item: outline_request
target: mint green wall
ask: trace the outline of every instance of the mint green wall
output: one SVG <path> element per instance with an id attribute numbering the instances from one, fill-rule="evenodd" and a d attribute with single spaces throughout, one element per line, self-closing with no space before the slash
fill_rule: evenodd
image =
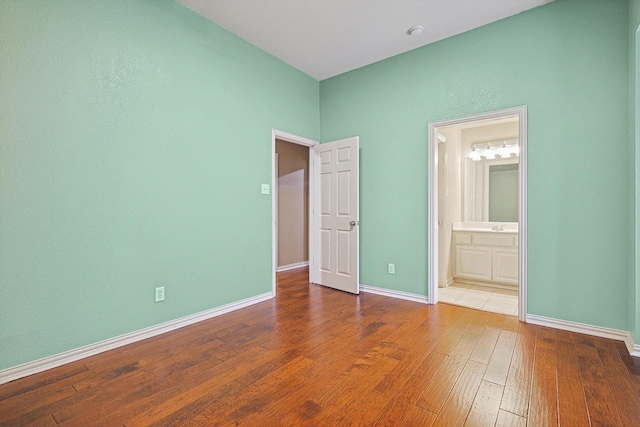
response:
<path id="1" fill-rule="evenodd" d="M 271 197 L 260 195 L 260 184 L 271 182 L 271 128 L 318 139 L 319 122 L 318 82 L 172 1 L 0 1 L 0 6 L 0 250 L 0 365 L 2 369 L 262 293 L 271 291 Z M 155 286 L 166 286 L 166 302 L 153 303 Z"/>
<path id="2" fill-rule="evenodd" d="M 321 138 L 323 142 L 360 134 L 361 152 L 361 283 L 425 295 L 427 290 L 427 125 L 431 122 L 523 105 L 528 105 L 528 239 L 528 313 L 627 330 L 629 251 L 628 72 L 628 1 L 592 0 L 557 0 L 549 4 L 469 32 L 321 82 L 320 87 Z M 386 264 L 396 263 L 396 275 L 386 275 Z"/>
<path id="3" fill-rule="evenodd" d="M 631 243 L 629 252 L 631 257 L 629 287 L 629 329 L 636 341 L 640 341 L 638 333 L 640 329 L 640 237 L 637 232 L 640 228 L 640 196 L 638 192 L 640 188 L 640 177 L 637 170 L 637 166 L 640 162 L 640 145 L 637 140 L 640 135 L 639 122 L 635 112 L 640 110 L 639 106 L 640 98 L 638 94 L 638 83 L 640 79 L 640 69 L 637 65 L 640 57 L 638 53 L 640 47 L 638 29 L 640 22 L 640 0 L 630 0 L 629 5 L 629 92 L 630 96 L 629 111 L 630 148 L 629 152 L 630 172 L 630 235 L 635 236 Z"/>

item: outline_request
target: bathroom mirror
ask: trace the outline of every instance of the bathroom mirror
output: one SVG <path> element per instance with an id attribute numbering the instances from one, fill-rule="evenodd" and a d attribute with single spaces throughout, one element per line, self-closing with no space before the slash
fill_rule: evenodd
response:
<path id="1" fill-rule="evenodd" d="M 518 222 L 519 188 L 519 178 L 518 157 L 511 158 L 474 161 L 465 158 L 464 201 L 464 221 L 479 222 Z"/>
<path id="2" fill-rule="evenodd" d="M 488 165 L 488 222 L 518 222 L 518 163 L 513 164 L 495 165 Z"/>

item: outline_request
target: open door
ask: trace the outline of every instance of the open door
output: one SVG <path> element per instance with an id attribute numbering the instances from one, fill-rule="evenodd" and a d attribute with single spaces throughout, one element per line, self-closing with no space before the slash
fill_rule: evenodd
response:
<path id="1" fill-rule="evenodd" d="M 316 174 L 314 193 L 319 196 L 316 199 L 313 225 L 314 241 L 316 245 L 310 268 L 310 282 L 356 294 L 359 292 L 359 147 L 359 136 L 313 146 L 311 157 L 315 165 L 314 169 Z"/>

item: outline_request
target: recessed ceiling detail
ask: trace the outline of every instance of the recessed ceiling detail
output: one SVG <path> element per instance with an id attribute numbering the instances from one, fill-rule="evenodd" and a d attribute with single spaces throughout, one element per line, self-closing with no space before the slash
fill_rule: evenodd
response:
<path id="1" fill-rule="evenodd" d="M 367 1 L 343 0 L 255 0 L 177 0 L 182 4 L 216 23 L 231 32 L 318 80 L 322 80 L 470 30 L 550 2 L 551 0 L 457 0 L 453 1 L 431 0 L 389 0 Z M 407 29 L 419 21 L 426 30 L 418 37 L 407 37 Z"/>

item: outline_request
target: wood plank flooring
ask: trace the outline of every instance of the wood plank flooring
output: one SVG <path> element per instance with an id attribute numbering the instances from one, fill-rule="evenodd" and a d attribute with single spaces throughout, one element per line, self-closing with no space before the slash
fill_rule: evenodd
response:
<path id="1" fill-rule="evenodd" d="M 364 293 L 356 296 L 308 284 L 306 269 L 279 274 L 277 298 L 263 303 L 0 386 L 0 426 L 278 426 L 640 426 L 640 368 L 620 342 L 520 323 L 515 317 L 442 304 L 431 306 Z"/>

